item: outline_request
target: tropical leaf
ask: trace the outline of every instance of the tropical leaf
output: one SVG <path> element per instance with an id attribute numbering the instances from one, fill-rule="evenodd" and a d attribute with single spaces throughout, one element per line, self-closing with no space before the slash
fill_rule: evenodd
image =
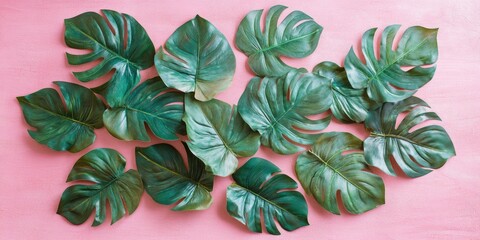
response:
<path id="1" fill-rule="evenodd" d="M 185 114 L 183 118 L 187 127 L 187 133 L 190 141 L 187 143 L 191 151 L 205 163 L 209 167 L 215 175 L 223 176 L 227 176 L 231 174 L 236 170 L 238 163 L 237 157 L 245 157 L 252 156 L 258 150 L 260 143 L 259 134 L 251 129 L 238 114 L 236 105 L 232 107 L 228 104 L 219 100 L 213 99 L 207 102 L 196 101 L 191 95 L 187 95 L 185 105 Z"/>
<path id="2" fill-rule="evenodd" d="M 178 89 L 183 92 L 194 92 L 196 100 L 207 101 L 211 99 L 218 93 L 226 89 L 232 81 L 235 70 L 235 57 L 231 48 L 224 35 L 208 21 L 197 15 L 196 17 L 181 26 L 170 36 L 165 45 L 164 48 L 160 48 L 155 57 L 155 65 L 159 74 L 167 86 Z"/>
<path id="3" fill-rule="evenodd" d="M 410 177 L 419 177 L 431 172 L 431 169 L 437 169 L 444 165 L 448 159 L 456 154 L 452 141 L 445 130 L 441 126 L 433 125 L 422 127 L 416 130 L 411 129 L 428 120 L 441 120 L 436 113 L 427 111 L 424 107 L 429 107 L 427 103 L 420 99 L 415 97 L 411 97 L 397 103 L 386 103 L 379 108 L 369 113 L 365 123 L 366 127 L 370 132 L 370 136 L 365 140 L 364 147 L 366 160 L 369 164 L 379 168 L 386 173 L 392 175 L 396 175 L 390 161 L 392 155 L 395 161 L 403 172 Z M 396 123 L 401 113 L 409 113 L 403 118 L 397 128 Z"/>
<path id="4" fill-rule="evenodd" d="M 140 84 L 127 95 L 114 107 L 105 111 L 103 115 L 103 119 L 106 129 L 114 136 L 123 140 L 137 140 L 148 141 L 150 140 L 144 124 L 147 124 L 156 136 L 168 140 L 175 140 L 179 138 L 175 134 L 185 132 L 183 121 L 182 123 L 184 94 L 179 92 L 173 91 L 166 86 L 159 77 L 155 77 Z"/>
<path id="5" fill-rule="evenodd" d="M 318 138 L 319 134 L 301 132 L 297 129 L 308 131 L 318 131 L 324 129 L 330 122 L 331 116 L 324 117 L 323 119 L 311 120 L 307 116 L 323 113 L 329 109 L 332 101 L 328 79 L 311 74 L 303 70 L 294 70 L 281 77 L 266 77 L 262 79 L 257 77 L 253 78 L 242 95 L 239 102 L 238 110 L 242 117 L 250 126 L 253 130 L 261 132 L 261 143 L 266 146 L 271 148 L 276 152 L 282 154 L 291 154 L 302 150 L 303 148 L 292 143 L 292 142 L 306 145 L 311 144 Z"/>
<path id="6" fill-rule="evenodd" d="M 340 67 L 336 64 L 332 62 L 322 62 L 314 67 L 313 72 L 316 75 L 330 79 L 330 87 L 332 91 L 332 104 L 330 108 L 334 117 L 344 123 L 358 122 L 363 122 L 368 114 L 368 110 L 374 106 L 373 102 L 369 99 L 365 89 L 356 89 L 352 88 L 347 78 L 344 68 Z"/>
<path id="7" fill-rule="evenodd" d="M 350 133 L 336 132 L 323 133 L 309 151 L 302 153 L 298 158 L 296 164 L 296 174 L 307 194 L 313 195 L 317 202 L 327 210 L 335 214 L 340 214 L 337 202 L 337 193 L 339 190 L 344 207 L 351 213 L 357 214 L 365 212 L 385 203 L 385 189 L 383 181 L 379 176 L 365 171 L 366 163 L 362 152 L 345 153 L 349 151 L 362 151 L 362 141 Z"/>
<path id="8" fill-rule="evenodd" d="M 87 12 L 72 18 L 65 20 L 65 41 L 68 46 L 77 49 L 91 50 L 91 52 L 81 55 L 66 54 L 69 64 L 76 65 L 93 62 L 101 59 L 101 61 L 94 67 L 86 71 L 73 73 L 77 79 L 83 82 L 91 81 L 105 75 L 115 69 L 113 76 L 105 83 L 93 90 L 104 96 L 110 105 L 115 105 L 140 81 L 140 70 L 148 68 L 153 65 L 153 59 L 155 52 L 153 44 L 143 27 L 132 17 L 128 15 L 109 10 L 102 10 L 103 17 L 99 14 L 92 12 Z"/>
<path id="9" fill-rule="evenodd" d="M 262 31 L 260 24 L 263 10 L 256 10 L 249 12 L 241 22 L 237 30 L 235 42 L 237 47 L 248 56 L 248 63 L 253 72 L 258 76 L 282 76 L 294 68 L 285 64 L 280 57 L 302 58 L 308 56 L 316 49 L 321 32 L 324 29 L 314 21 L 311 17 L 300 11 L 292 11 L 278 26 L 278 21 L 282 12 L 288 7 L 277 5 L 270 8 L 266 16 L 264 30 Z"/>
<path id="10" fill-rule="evenodd" d="M 208 171 L 202 161 L 197 158 L 190 152 L 184 143 L 187 154 L 188 164 L 188 170 L 179 152 L 169 144 L 158 144 L 145 148 L 136 148 L 136 161 L 138 170 L 142 177 L 147 192 L 157 203 L 168 205 L 181 201 L 171 210 L 179 211 L 184 210 L 201 210 L 206 209 L 212 204 L 212 197 L 210 194 L 213 188 L 213 182 L 214 178 L 212 173 Z"/>
<path id="11" fill-rule="evenodd" d="M 281 170 L 265 159 L 259 158 L 252 158 L 240 168 L 232 175 L 235 182 L 227 188 L 227 210 L 230 215 L 247 226 L 252 232 L 262 232 L 261 221 L 261 216 L 263 215 L 263 221 L 267 230 L 270 234 L 279 235 L 280 233 L 276 227 L 275 218 L 284 230 L 291 231 L 303 226 L 309 225 L 307 217 L 308 211 L 307 205 L 303 196 L 299 192 L 292 190 L 297 188 L 297 183 L 285 174 L 277 174 Z"/>
<path id="12" fill-rule="evenodd" d="M 113 149 L 102 148 L 93 150 L 81 157 L 75 164 L 68 177 L 67 182 L 74 181 L 86 181 L 94 184 L 88 185 L 79 184 L 68 187 L 62 195 L 61 199 L 57 212 L 73 224 L 78 225 L 84 223 L 89 217 L 94 210 L 96 212 L 93 224 L 95 226 L 102 224 L 105 220 L 107 208 L 107 200 L 111 211 L 111 224 L 113 224 L 125 215 L 127 211 L 130 215 L 136 210 L 143 192 L 143 187 L 140 175 L 137 171 L 131 169 L 126 172 L 124 172 L 126 162 L 123 156 Z"/>
<path id="13" fill-rule="evenodd" d="M 397 102 L 412 96 L 417 90 L 431 80 L 434 74 L 436 67 L 421 67 L 424 65 L 434 64 L 438 57 L 437 42 L 436 38 L 437 34 L 437 29 L 430 29 L 417 26 L 408 28 L 403 34 L 399 42 L 396 50 L 392 49 L 395 36 L 400 26 L 398 25 L 391 25 L 383 30 L 380 47 L 380 57 L 378 60 L 375 55 L 374 36 L 376 29 L 371 29 L 365 32 L 362 38 L 362 51 L 367 63 L 364 65 L 351 48 L 345 60 L 345 69 L 349 80 L 352 86 L 357 89 L 367 88 L 367 93 L 370 98 L 379 103 L 388 102 Z M 408 70 L 403 70 L 402 67 L 413 67 Z"/>
<path id="14" fill-rule="evenodd" d="M 92 91 L 79 85 L 66 82 L 53 82 L 59 87 L 65 102 L 65 106 L 58 92 L 51 88 L 46 88 L 26 96 L 16 97 L 22 108 L 25 120 L 28 124 L 37 129 L 28 131 L 31 137 L 40 143 L 46 145 L 50 148 L 59 151 L 64 151 L 77 152 L 83 150 L 94 142 L 95 138 L 94 129 L 103 127 L 103 125 L 101 117 L 105 107 L 102 101 L 96 97 Z"/>

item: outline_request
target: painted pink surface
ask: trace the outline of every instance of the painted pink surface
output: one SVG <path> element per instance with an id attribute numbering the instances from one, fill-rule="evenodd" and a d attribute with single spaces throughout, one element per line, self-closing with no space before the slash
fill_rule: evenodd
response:
<path id="1" fill-rule="evenodd" d="M 445 0 L 371 1 L 254 1 L 236 0 L 224 1 L 148 0 L 138 1 L 0 0 L 0 71 L 2 80 L 0 90 L 0 146 L 1 152 L 0 183 L 0 239 L 272 239 L 268 234 L 253 234 L 226 213 L 225 189 L 231 182 L 231 178 L 215 178 L 214 204 L 207 211 L 187 212 L 173 212 L 166 206 L 156 204 L 148 195 L 144 195 L 136 212 L 112 226 L 106 223 L 99 227 L 90 227 L 92 219 L 80 226 L 73 226 L 55 212 L 60 196 L 67 185 L 64 180 L 77 158 L 95 148 L 104 147 L 118 149 L 128 160 L 127 168 L 134 168 L 134 146 L 145 146 L 162 141 L 156 140 L 152 143 L 120 141 L 110 136 L 105 129 L 98 130 L 96 143 L 84 151 L 75 154 L 53 151 L 31 139 L 15 96 L 25 95 L 46 87 L 52 87 L 52 80 L 78 82 L 70 72 L 85 69 L 83 65 L 75 67 L 67 65 L 64 53 L 69 50 L 63 42 L 63 20 L 86 11 L 97 11 L 104 8 L 130 13 L 145 27 L 157 49 L 178 26 L 198 14 L 208 19 L 224 33 L 232 45 L 237 25 L 248 11 L 283 4 L 306 12 L 324 27 L 317 51 L 305 59 L 287 61 L 295 66 L 303 66 L 311 70 L 316 63 L 327 60 L 341 63 L 351 46 L 358 50 L 362 33 L 372 27 L 383 28 L 390 24 L 415 25 L 440 28 L 438 38 L 440 52 L 437 71 L 433 80 L 418 92 L 443 119 L 441 125 L 445 127 L 454 141 L 458 154 L 441 169 L 419 179 L 394 178 L 381 173 L 386 185 L 386 204 L 365 214 L 354 216 L 343 212 L 342 216 L 335 216 L 322 209 L 308 196 L 310 225 L 290 233 L 285 231 L 277 239 L 480 239 L 480 156 L 478 152 L 480 128 L 479 90 L 480 86 L 480 2 L 476 0 L 464 1 Z M 237 69 L 233 85 L 217 97 L 231 103 L 236 103 L 252 74 L 246 69 L 246 57 L 236 49 Z M 263 147 L 256 155 L 271 160 L 287 174 L 295 178 L 293 168 L 296 155 L 280 156 Z M 334 121 L 326 131 L 351 131 L 363 138 L 367 137 L 362 125 L 341 125 Z M 144 79 L 156 75 L 153 68 L 142 73 Z M 101 80 L 86 84 L 91 87 L 99 85 Z"/>

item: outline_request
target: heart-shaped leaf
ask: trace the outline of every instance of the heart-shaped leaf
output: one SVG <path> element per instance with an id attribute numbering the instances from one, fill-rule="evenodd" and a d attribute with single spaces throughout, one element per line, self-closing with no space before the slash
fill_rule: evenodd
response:
<path id="1" fill-rule="evenodd" d="M 334 117 L 344 123 L 359 122 L 363 122 L 368 114 L 368 110 L 375 104 L 369 99 L 365 89 L 356 89 L 352 88 L 347 78 L 344 68 L 340 67 L 336 64 L 332 62 L 322 62 L 314 67 L 313 72 L 315 74 L 330 79 L 330 87 L 332 91 L 332 104 L 330 108 Z"/>
<path id="2" fill-rule="evenodd" d="M 350 133 L 336 132 L 323 133 L 309 151 L 302 153 L 298 158 L 296 164 L 296 173 L 301 183 L 307 194 L 313 195 L 317 202 L 327 210 L 335 214 L 340 214 L 337 203 L 337 192 L 340 192 L 343 204 L 347 210 L 351 213 L 357 214 L 365 212 L 385 203 L 385 189 L 383 181 L 379 176 L 365 171 L 366 163 L 362 152 L 345 153 L 349 151 L 362 151 L 362 141 Z"/>
<path id="3" fill-rule="evenodd" d="M 145 148 L 136 148 L 136 161 L 138 170 L 142 177 L 147 192 L 157 203 L 168 205 L 180 201 L 172 210 L 178 211 L 185 210 L 201 210 L 206 209 L 212 204 L 212 198 L 210 194 L 213 188 L 213 182 L 214 178 L 212 173 L 208 171 L 202 161 L 193 155 L 184 143 L 187 154 L 188 170 L 179 152 L 169 144 L 158 144 Z"/>
<path id="4" fill-rule="evenodd" d="M 67 182 L 74 181 L 87 181 L 94 184 L 88 185 L 79 184 L 68 187 L 62 195 L 61 199 L 57 212 L 71 222 L 76 225 L 84 223 L 95 210 L 95 216 L 93 226 L 101 225 L 104 222 L 106 215 L 108 201 L 112 219 L 111 224 L 113 224 L 125 215 L 127 210 L 130 215 L 136 210 L 143 192 L 143 187 L 140 175 L 137 171 L 131 169 L 126 172 L 124 172 L 126 162 L 123 156 L 113 149 L 102 148 L 93 150 L 81 157 L 75 164 L 68 177 Z"/>
<path id="5" fill-rule="evenodd" d="M 174 140 L 178 139 L 175 133 L 180 133 L 185 131 L 183 121 L 182 123 L 184 94 L 179 92 L 173 91 L 166 86 L 159 77 L 155 77 L 140 84 L 127 95 L 114 107 L 105 111 L 103 115 L 103 119 L 106 129 L 114 136 L 123 140 L 137 140 L 148 141 L 150 140 L 144 124 L 147 124 L 156 136 L 168 140 Z"/>
<path id="6" fill-rule="evenodd" d="M 207 101 L 211 99 L 218 93 L 226 89 L 230 84 L 235 71 L 235 57 L 231 48 L 224 35 L 208 21 L 197 15 L 196 17 L 181 26 L 170 36 L 163 49 L 161 46 L 155 57 L 155 65 L 159 74 L 167 86 L 178 89 L 183 92 L 195 92 L 195 98 L 201 101 Z"/>
<path id="7" fill-rule="evenodd" d="M 65 102 L 65 106 L 58 92 L 51 88 L 46 88 L 26 96 L 17 97 L 23 111 L 24 117 L 28 124 L 36 129 L 36 131 L 28 130 L 30 136 L 38 142 L 58 151 L 64 151 L 77 152 L 83 150 L 94 142 L 95 138 L 94 129 L 103 127 L 103 123 L 101 117 L 105 107 L 102 101 L 96 97 L 92 91 L 79 85 L 66 82 L 54 82 L 59 87 Z"/>
<path id="8" fill-rule="evenodd" d="M 308 210 L 306 202 L 303 196 L 299 192 L 292 190 L 297 188 L 297 183 L 285 174 L 277 174 L 281 170 L 265 159 L 259 158 L 252 158 L 240 168 L 232 175 L 235 182 L 227 188 L 227 210 L 230 215 L 247 226 L 252 232 L 262 232 L 261 221 L 261 212 L 263 215 L 265 227 L 270 234 L 279 235 L 280 233 L 276 227 L 275 218 L 284 230 L 291 231 L 303 226 L 309 225 L 307 218 Z"/>
<path id="9" fill-rule="evenodd" d="M 185 114 L 183 118 L 187 127 L 187 133 L 190 141 L 187 143 L 191 151 L 205 163 L 209 167 L 215 175 L 223 176 L 227 176 L 231 174 L 236 170 L 238 163 L 237 157 L 245 157 L 252 156 L 258 150 L 260 143 L 258 133 L 251 130 L 251 129 L 238 114 L 236 105 L 232 107 L 228 104 L 219 100 L 213 99 L 207 102 L 196 101 L 191 95 L 187 95 L 185 103 Z"/>
<path id="10" fill-rule="evenodd" d="M 357 89 L 366 88 L 368 96 L 373 100 L 379 103 L 388 102 L 397 102 L 412 96 L 417 90 L 431 80 L 436 68 L 435 66 L 422 68 L 423 65 L 427 65 L 435 63 L 438 57 L 437 42 L 436 38 L 437 34 L 437 29 L 429 29 L 418 26 L 411 27 L 406 30 L 402 36 L 395 51 L 392 48 L 395 36 L 400 26 L 398 25 L 391 25 L 383 30 L 380 47 L 380 57 L 378 60 L 375 55 L 374 36 L 376 29 L 371 29 L 364 33 L 362 40 L 362 51 L 367 63 L 364 65 L 351 48 L 345 60 L 345 68 L 349 80 L 352 86 Z M 414 67 L 405 71 L 400 67 L 409 67 L 410 66 Z"/>
<path id="11" fill-rule="evenodd" d="M 390 159 L 392 155 L 395 161 L 404 173 L 410 177 L 419 177 L 428 173 L 433 169 L 437 169 L 444 165 L 449 158 L 455 155 L 455 150 L 452 142 L 446 131 L 441 126 L 435 125 L 429 125 L 412 131 L 412 128 L 428 120 L 441 120 L 436 113 L 427 111 L 424 107 L 429 107 L 427 103 L 420 99 L 415 97 L 411 97 L 397 103 L 386 103 L 379 108 L 369 113 L 365 123 L 367 129 L 371 132 L 369 137 L 365 140 L 364 147 L 366 160 L 369 164 L 379 168 L 386 173 L 391 175 L 395 175 Z M 396 127 L 397 119 L 401 113 L 408 113 L 398 126 Z"/>
<path id="12" fill-rule="evenodd" d="M 324 129 L 330 122 L 331 116 L 316 120 L 310 120 L 307 116 L 323 113 L 329 109 L 332 101 L 331 92 L 328 79 L 311 74 L 303 70 L 293 70 L 281 77 L 266 77 L 262 79 L 257 77 L 253 78 L 242 95 L 239 102 L 239 112 L 245 121 L 249 124 L 252 129 L 260 132 L 262 144 L 271 148 L 276 152 L 282 154 L 291 154 L 303 150 L 303 148 L 292 143 L 293 142 L 306 145 L 311 144 L 318 138 L 318 134 L 300 132 L 298 129 L 306 131 L 318 131 Z"/>
<path id="13" fill-rule="evenodd" d="M 86 82 L 94 80 L 116 69 L 109 81 L 93 90 L 105 96 L 109 105 L 117 105 L 121 100 L 140 80 L 140 70 L 148 68 L 153 65 L 153 59 L 155 52 L 153 44 L 143 27 L 132 17 L 128 15 L 109 10 L 102 10 L 103 17 L 99 14 L 92 12 L 87 12 L 72 18 L 65 20 L 65 41 L 68 46 L 77 49 L 81 49 L 92 50 L 88 54 L 79 55 L 67 54 L 67 59 L 69 64 L 76 65 L 93 62 L 102 59 L 94 68 L 81 72 L 74 72 L 75 77 L 81 81 Z"/>
<path id="14" fill-rule="evenodd" d="M 263 32 L 260 23 L 263 10 L 257 10 L 249 12 L 242 21 L 237 30 L 235 42 L 237 47 L 248 56 L 248 63 L 253 72 L 258 76 L 282 76 L 294 68 L 287 65 L 279 58 L 283 56 L 294 58 L 300 58 L 308 56 L 316 49 L 321 32 L 324 29 L 314 21 L 311 17 L 300 11 L 292 11 L 278 26 L 278 21 L 281 14 L 288 7 L 277 5 L 270 8 L 265 19 L 265 26 Z"/>

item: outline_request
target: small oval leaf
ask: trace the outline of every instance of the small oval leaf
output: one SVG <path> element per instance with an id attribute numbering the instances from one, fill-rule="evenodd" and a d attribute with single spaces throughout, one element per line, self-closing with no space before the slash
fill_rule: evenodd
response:
<path id="1" fill-rule="evenodd" d="M 196 100 L 205 101 L 212 99 L 215 95 L 224 90 L 231 84 L 235 70 L 235 57 L 231 48 L 224 35 L 208 21 L 197 15 L 196 17 L 181 26 L 170 36 L 165 45 L 164 48 L 160 48 L 155 57 L 155 65 L 159 74 L 167 86 L 177 89 L 183 92 L 194 92 Z"/>

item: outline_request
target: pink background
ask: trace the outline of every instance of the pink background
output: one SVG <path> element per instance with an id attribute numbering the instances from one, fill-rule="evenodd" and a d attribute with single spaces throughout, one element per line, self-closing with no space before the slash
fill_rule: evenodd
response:
<path id="1" fill-rule="evenodd" d="M 310 14 L 324 29 L 317 50 L 309 57 L 299 60 L 288 60 L 289 64 L 311 70 L 316 63 L 327 60 L 341 63 L 352 44 L 358 50 L 362 33 L 372 27 L 382 28 L 397 23 L 406 26 L 420 25 L 433 28 L 439 27 L 439 55 L 438 68 L 433 80 L 418 92 L 417 96 L 424 98 L 443 119 L 441 125 L 445 127 L 454 141 L 458 154 L 441 169 L 419 179 L 396 178 L 381 174 L 386 183 L 386 204 L 359 217 L 344 212 L 340 217 L 330 214 L 308 197 L 310 226 L 291 232 L 282 231 L 282 236 L 274 239 L 480 239 L 480 165 L 478 136 L 480 127 L 479 95 L 480 79 L 480 1 L 437 0 L 381 1 L 256 1 L 234 0 L 225 1 L 145 0 L 140 1 L 40 0 L 0 0 L 0 70 L 2 81 L 0 92 L 0 141 L 1 157 L 0 178 L 0 239 L 258 239 L 272 239 L 268 234 L 255 234 L 226 214 L 225 188 L 232 182 L 231 178 L 215 178 L 214 204 L 207 211 L 187 212 L 173 212 L 166 206 L 156 204 L 148 195 L 144 195 L 136 212 L 112 226 L 107 222 L 99 227 L 91 228 L 92 217 L 82 226 L 73 226 L 55 212 L 60 196 L 67 185 L 65 180 L 76 159 L 94 148 L 105 147 L 117 149 L 128 159 L 127 168 L 134 168 L 134 146 L 147 146 L 161 141 L 155 140 L 151 143 L 120 141 L 110 136 L 105 129 L 98 130 L 96 143 L 80 153 L 55 152 L 28 137 L 26 125 L 15 97 L 28 94 L 43 88 L 53 86 L 51 82 L 59 80 L 77 82 L 70 72 L 84 70 L 85 66 L 68 66 L 64 54 L 68 50 L 63 41 L 63 20 L 86 11 L 97 11 L 107 8 L 131 14 L 143 25 L 158 48 L 177 27 L 198 14 L 208 19 L 225 34 L 232 45 L 237 25 L 248 11 L 283 4 Z M 236 103 L 252 74 L 245 68 L 246 57 L 235 49 L 238 65 L 233 85 L 217 97 L 231 103 Z M 256 155 L 271 160 L 287 174 L 295 178 L 293 168 L 296 155 L 280 156 L 263 147 Z M 333 122 L 327 130 L 352 131 L 363 139 L 367 136 L 362 125 L 343 125 Z M 142 73 L 144 79 L 156 75 L 153 68 Z M 99 85 L 102 80 L 89 83 L 90 87 Z"/>

